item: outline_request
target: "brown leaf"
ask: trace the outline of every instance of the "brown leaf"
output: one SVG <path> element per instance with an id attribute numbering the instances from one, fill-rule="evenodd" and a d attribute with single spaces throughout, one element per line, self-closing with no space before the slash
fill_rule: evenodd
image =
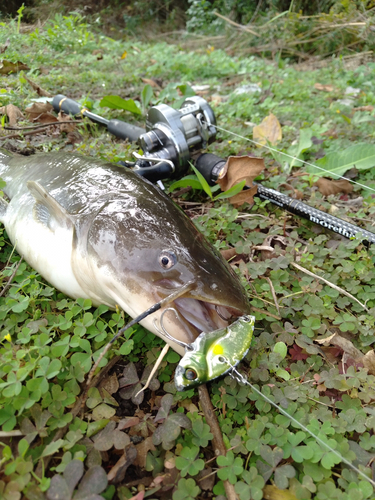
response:
<path id="1" fill-rule="evenodd" d="M 258 126 L 254 126 L 253 131 L 253 139 L 259 142 L 261 145 L 266 145 L 268 141 L 272 145 L 276 145 L 282 138 L 282 131 L 281 126 L 277 118 L 274 114 L 270 113 Z"/>
<path id="2" fill-rule="evenodd" d="M 236 249 L 234 248 L 228 248 L 230 249 L 220 250 L 220 252 L 224 259 L 228 261 L 229 260 L 233 258 L 233 257 L 237 255 Z"/>
<path id="3" fill-rule="evenodd" d="M 244 190 L 228 200 L 235 206 L 239 206 L 246 202 L 250 204 L 254 204 L 253 197 L 256 192 L 256 186 L 252 186 L 254 179 L 261 173 L 264 168 L 264 161 L 262 158 L 258 158 L 247 156 L 231 156 L 228 159 L 218 180 L 221 190 L 225 191 L 244 180 L 246 181 L 246 186 L 250 186 L 250 189 Z"/>
<path id="4" fill-rule="evenodd" d="M 319 83 L 315 83 L 314 86 L 315 89 L 320 91 L 331 92 L 335 89 L 334 88 L 332 85 L 326 85 Z"/>
<path id="5" fill-rule="evenodd" d="M 261 251 L 261 260 L 264 260 L 278 257 L 280 254 L 285 254 L 285 250 L 287 246 L 287 242 L 285 237 L 277 235 L 271 235 L 266 237 L 262 244 L 263 245 L 254 246 L 253 249 Z M 275 251 L 276 247 L 278 250 L 278 252 Z"/>
<path id="6" fill-rule="evenodd" d="M 375 375 L 375 354 L 374 350 L 368 351 L 365 355 L 359 350 L 355 347 L 351 341 L 335 333 L 330 336 L 323 339 L 317 339 L 314 341 L 325 346 L 330 345 L 335 345 L 341 348 L 347 356 L 354 360 L 356 364 L 360 364 L 367 368 L 370 374 Z"/>
<path id="7" fill-rule="evenodd" d="M 105 389 L 109 394 L 113 394 L 117 392 L 119 387 L 118 379 L 116 373 L 113 374 L 102 381 L 99 386 L 99 390 L 101 389 Z"/>
<path id="8" fill-rule="evenodd" d="M 5 43 L 4 45 L 0 46 L 0 53 L 4 53 L 6 51 L 10 44 L 10 39 L 8 38 Z"/>
<path id="9" fill-rule="evenodd" d="M 136 444 L 137 456 L 133 464 L 142 468 L 145 468 L 146 464 L 147 455 L 149 451 L 152 451 L 156 449 L 152 441 L 152 436 L 145 438 L 141 443 L 140 442 L 137 446 Z"/>
<path id="10" fill-rule="evenodd" d="M 40 115 L 48 113 L 53 117 L 53 119 L 49 121 L 57 121 L 57 119 L 53 114 L 52 116 L 49 112 L 53 110 L 53 106 L 49 103 L 45 103 L 37 102 L 39 103 L 34 103 L 30 106 L 28 106 L 25 110 L 25 112 L 30 120 L 33 121 L 39 121 L 38 118 Z"/>
<path id="11" fill-rule="evenodd" d="M 43 89 L 38 85 L 34 82 L 29 79 L 25 76 L 24 77 L 26 80 L 37 93 L 40 96 L 48 97 L 52 97 L 52 94 L 51 94 Z"/>
<path id="12" fill-rule="evenodd" d="M 212 491 L 213 487 L 215 483 L 215 474 L 213 474 L 213 470 L 211 467 L 207 467 L 201 471 L 200 472 L 197 477 L 197 482 L 201 489 L 206 490 Z"/>
<path id="13" fill-rule="evenodd" d="M 266 500 L 297 500 L 296 496 L 289 490 L 281 490 L 276 487 L 277 486 L 271 485 L 266 485 L 263 490 L 263 499 Z"/>
<path id="14" fill-rule="evenodd" d="M 9 125 L 12 127 L 17 124 L 17 122 L 19 118 L 23 118 L 24 116 L 20 109 L 16 106 L 12 104 L 7 105 L 0 108 L 0 114 L 5 114 L 8 116 L 9 120 Z"/>
<path id="15" fill-rule="evenodd" d="M 371 112 L 375 109 L 374 106 L 370 105 L 364 105 L 366 106 L 362 106 L 354 108 L 353 107 L 353 111 L 366 111 Z"/>
<path id="16" fill-rule="evenodd" d="M 118 430 L 122 430 L 128 428 L 129 428 L 135 425 L 138 425 L 140 420 L 139 419 L 138 417 L 128 417 L 126 418 L 121 420 L 118 425 Z"/>
<path id="17" fill-rule="evenodd" d="M 345 194 L 353 192 L 353 187 L 351 183 L 347 180 L 343 179 L 335 180 L 328 179 L 323 177 L 321 177 L 315 184 L 318 188 L 321 194 L 328 196 L 332 194 L 345 193 Z"/>
<path id="18" fill-rule="evenodd" d="M 6 60 L 2 60 L 0 63 L 0 74 L 8 74 L 17 72 L 22 70 L 26 70 L 26 71 L 30 69 L 28 66 L 19 61 L 15 63 Z"/>
<path id="19" fill-rule="evenodd" d="M 140 491 L 134 496 L 129 499 L 130 500 L 144 500 L 145 491 L 143 490 Z"/>
<path id="20" fill-rule="evenodd" d="M 145 84 L 149 84 L 151 87 L 155 88 L 160 89 L 162 88 L 156 80 L 148 78 L 141 78 L 141 79 Z"/>
<path id="21" fill-rule="evenodd" d="M 124 453 L 121 457 L 108 473 L 107 475 L 108 481 L 114 484 L 120 483 L 124 479 L 126 472 L 127 468 L 134 462 L 137 456 L 137 451 L 133 444 L 125 449 Z"/>
<path id="22" fill-rule="evenodd" d="M 92 55 L 96 55 L 97 56 L 97 60 L 102 60 L 103 58 L 103 54 L 101 50 L 100 49 L 96 49 L 92 51 Z"/>

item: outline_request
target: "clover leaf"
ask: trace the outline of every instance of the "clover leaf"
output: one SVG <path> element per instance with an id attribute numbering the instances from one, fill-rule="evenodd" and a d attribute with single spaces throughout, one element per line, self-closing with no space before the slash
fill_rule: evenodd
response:
<path id="1" fill-rule="evenodd" d="M 199 446 L 194 446 L 192 447 L 184 447 L 181 451 L 180 456 L 176 458 L 175 462 L 176 466 L 180 471 L 181 476 L 184 477 L 188 474 L 194 476 L 198 474 L 204 467 L 204 460 L 200 459 L 196 459 L 199 452 Z"/>
<path id="2" fill-rule="evenodd" d="M 187 479 L 180 479 L 178 483 L 178 488 L 173 494 L 173 500 L 195 500 L 200 493 L 200 489 L 192 478 Z"/>
<path id="3" fill-rule="evenodd" d="M 233 451 L 228 451 L 226 456 L 221 455 L 217 457 L 216 461 L 220 468 L 217 472 L 218 477 L 222 480 L 228 480 L 232 484 L 236 484 L 237 478 L 243 471 L 243 460 L 239 457 L 235 457 Z"/>
<path id="4" fill-rule="evenodd" d="M 262 476 L 258 474 L 256 467 L 250 467 L 249 471 L 245 470 L 242 474 L 242 478 L 246 482 L 240 481 L 235 484 L 235 490 L 238 494 L 241 500 L 262 500 L 263 496 L 263 490 L 265 482 Z"/>

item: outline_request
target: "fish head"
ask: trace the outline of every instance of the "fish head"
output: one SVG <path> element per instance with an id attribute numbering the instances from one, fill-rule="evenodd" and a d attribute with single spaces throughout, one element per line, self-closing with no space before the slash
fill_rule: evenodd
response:
<path id="1" fill-rule="evenodd" d="M 180 361 L 175 372 L 175 384 L 178 391 L 183 391 L 207 382 L 219 377 L 228 372 L 240 362 L 247 353 L 251 343 L 253 335 L 255 318 L 252 316 L 244 315 L 236 320 L 233 324 L 225 328 L 206 333 L 202 332 L 187 351 Z"/>
<path id="2" fill-rule="evenodd" d="M 192 281 L 192 288 L 171 304 L 179 313 L 179 318 L 169 311 L 164 315 L 164 325 L 173 337 L 186 343 L 192 343 L 202 331 L 210 331 L 228 324 L 225 320 L 233 315 L 238 316 L 249 311 L 248 300 L 238 277 L 222 257 L 195 227 L 182 210 L 150 183 L 137 179 L 137 190 L 108 198 L 97 211 L 87 227 L 85 252 L 89 258 L 91 268 L 86 272 L 87 286 L 99 296 L 97 302 L 117 304 L 134 318 L 148 308 Z M 156 313 L 142 321 L 143 326 L 160 336 L 160 313 Z M 169 341 L 177 352 L 183 354 L 184 349 Z M 159 321 L 159 330 L 154 324 Z"/>

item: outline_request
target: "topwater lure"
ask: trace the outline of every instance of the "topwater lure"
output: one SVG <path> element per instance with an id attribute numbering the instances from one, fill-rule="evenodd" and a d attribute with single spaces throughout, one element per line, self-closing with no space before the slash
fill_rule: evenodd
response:
<path id="1" fill-rule="evenodd" d="M 175 385 L 178 391 L 182 391 L 212 380 L 223 375 L 228 372 L 240 362 L 248 352 L 253 337 L 255 318 L 252 316 L 244 315 L 240 317 L 228 327 L 209 332 L 202 332 L 195 341 L 190 344 L 187 351 L 180 361 L 175 372 Z"/>

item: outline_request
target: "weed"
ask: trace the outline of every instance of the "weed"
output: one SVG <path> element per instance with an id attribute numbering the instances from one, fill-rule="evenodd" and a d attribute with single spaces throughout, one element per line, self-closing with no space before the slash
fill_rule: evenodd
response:
<path id="1" fill-rule="evenodd" d="M 84 380 L 107 341 L 124 325 L 125 316 L 104 306 L 93 308 L 90 301 L 69 299 L 43 281 L 38 274 L 22 262 L 3 231 L 0 235 L 1 287 L 9 286 L 0 299 L 0 426 L 12 443 L 0 444 L 0 467 L 5 479 L 0 481 L 0 496 L 11 499 L 19 497 L 42 498 L 68 488 L 70 497 L 88 487 L 87 494 L 110 499 L 115 493 L 106 484 L 104 471 L 112 468 L 125 448 L 129 452 L 135 445 L 139 451 L 139 471 L 153 479 L 156 489 L 172 469 L 173 483 L 165 486 L 175 500 L 196 498 L 203 488 L 208 463 L 213 458 L 212 433 L 199 411 L 196 390 L 177 395 L 171 379 L 179 356 L 170 352 L 142 403 L 131 401 L 144 381 L 144 364 L 150 365 L 160 353 L 162 341 L 138 326 L 116 343 L 110 355 L 122 355 L 122 368 L 133 364 L 133 380 L 123 381 L 123 399 L 101 387 L 90 390 L 85 414 L 71 412 L 82 391 Z M 301 73 L 285 62 L 276 65 L 252 56 L 233 57 L 221 50 L 184 51 L 181 47 L 160 42 L 149 44 L 126 39 L 118 42 L 94 33 L 81 15 L 59 16 L 31 33 L 20 33 L 21 10 L 17 21 L 1 25 L 0 44 L 12 39 L 5 56 L 12 62 L 25 61 L 38 84 L 55 94 L 62 93 L 90 104 L 94 112 L 125 120 L 123 108 L 100 107 L 99 103 L 111 96 L 136 104 L 129 118 L 143 126 L 143 117 L 149 105 L 164 101 L 178 108 L 181 98 L 193 94 L 192 83 L 205 83 L 221 98 L 211 102 L 221 129 L 208 150 L 219 155 L 247 153 L 265 156 L 266 168 L 260 180 L 269 187 L 301 192 L 310 205 L 339 214 L 373 230 L 374 196 L 357 184 L 352 195 L 323 197 L 315 187 L 316 171 L 307 172 L 302 161 L 325 163 L 325 168 L 335 170 L 338 156 L 347 160 L 346 167 L 362 166 L 359 150 L 372 152 L 372 112 L 368 106 L 375 106 L 374 63 L 347 71 L 340 60 L 333 60 L 327 68 Z M 375 249 L 338 239 L 257 199 L 253 207 L 233 208 L 192 173 L 168 188 L 192 186 L 191 200 L 209 199 L 209 207 L 188 210 L 198 228 L 220 249 L 235 248 L 234 268 L 241 275 L 256 317 L 256 337 L 241 367 L 259 390 L 368 475 L 375 452 L 373 404 L 375 400 L 373 367 L 364 364 L 371 356 L 374 340 L 375 282 Z M 228 377 L 211 383 L 210 392 L 229 453 L 214 474 L 213 494 L 224 494 L 223 481 L 230 480 L 241 499 L 259 499 L 280 489 L 299 499 L 318 498 L 372 498 L 372 487 L 291 421 L 258 394 Z M 109 136 L 105 130 L 90 124 L 80 130 L 82 143 L 66 145 L 67 135 L 30 135 L 26 142 L 38 151 L 75 148 L 78 152 L 116 162 L 138 148 Z M 278 117 L 284 134 L 276 149 L 298 158 L 294 160 L 251 144 L 251 123 L 260 123 L 271 111 Z M 16 104 L 23 109 L 37 96 L 16 73 L 2 78 L 1 105 Z M 356 179 L 370 188 L 375 186 L 374 173 L 370 159 Z M 354 85 L 361 89 L 352 107 L 341 107 L 346 88 Z M 275 31 L 296 22 L 297 14 L 289 14 L 269 21 Z M 235 88 L 257 83 L 261 92 L 239 94 Z M 50 468 L 37 474 L 37 464 L 53 456 Z M 325 279 L 326 283 L 289 265 L 293 262 Z M 268 237 L 278 236 L 282 244 L 271 251 Z M 162 89 L 143 83 L 144 78 L 156 78 Z M 68 478 L 71 469 L 78 470 L 74 485 Z M 95 473 L 100 484 L 88 486 Z M 329 343 L 334 333 L 342 344 Z M 341 292 L 342 288 L 368 308 Z M 116 487 L 117 495 L 124 494 L 124 487 Z M 130 489 L 123 498 L 137 494 Z M 64 437 L 52 441 L 57 432 Z"/>

